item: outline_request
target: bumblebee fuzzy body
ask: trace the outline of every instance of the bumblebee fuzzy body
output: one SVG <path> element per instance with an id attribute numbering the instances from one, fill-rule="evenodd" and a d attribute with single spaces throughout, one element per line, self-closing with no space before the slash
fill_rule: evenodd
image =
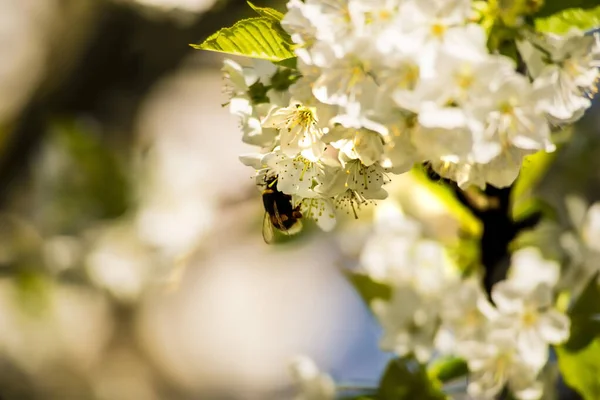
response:
<path id="1" fill-rule="evenodd" d="M 265 210 L 265 214 L 263 222 L 263 237 L 266 243 L 271 243 L 274 239 L 274 228 L 287 235 L 291 235 L 299 232 L 302 227 L 300 205 L 294 207 L 292 203 L 292 197 L 276 189 L 276 185 L 277 177 L 270 177 L 265 180 L 266 187 L 262 194 L 263 203 Z"/>

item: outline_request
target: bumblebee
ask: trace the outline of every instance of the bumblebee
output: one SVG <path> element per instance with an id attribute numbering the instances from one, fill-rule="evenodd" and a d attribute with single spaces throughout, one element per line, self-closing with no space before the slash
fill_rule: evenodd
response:
<path id="1" fill-rule="evenodd" d="M 298 233 L 302 228 L 300 205 L 294 207 L 292 203 L 292 197 L 276 189 L 277 176 L 265 178 L 265 188 L 262 194 L 262 198 L 265 211 L 262 233 L 265 241 L 268 245 L 274 241 L 274 228 L 286 235 L 290 235 Z"/>

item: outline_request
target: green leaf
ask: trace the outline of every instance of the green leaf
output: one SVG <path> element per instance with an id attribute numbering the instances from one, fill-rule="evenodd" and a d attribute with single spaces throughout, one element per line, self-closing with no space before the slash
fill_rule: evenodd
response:
<path id="1" fill-rule="evenodd" d="M 415 181 L 438 199 L 444 206 L 447 212 L 456 218 L 463 230 L 470 235 L 474 237 L 480 237 L 482 232 L 482 225 L 480 220 L 470 211 L 468 207 L 461 203 L 454 194 L 453 190 L 442 182 L 434 182 L 429 178 L 422 165 L 417 165 L 411 170 L 411 174 L 415 179 Z"/>
<path id="2" fill-rule="evenodd" d="M 600 399 L 600 340 L 598 339 L 592 342 L 585 348 L 577 352 L 573 352 L 563 347 L 556 348 L 558 359 L 558 364 L 563 377 L 566 384 L 577 391 L 586 400 L 595 400 Z"/>
<path id="3" fill-rule="evenodd" d="M 447 398 L 438 387 L 437 382 L 432 381 L 423 367 L 414 360 L 405 358 L 391 360 L 388 365 L 380 382 L 377 399 L 380 400 L 412 400 L 416 399 L 423 400 L 442 400 Z"/>
<path id="4" fill-rule="evenodd" d="M 568 313 L 571 320 L 571 332 L 568 342 L 563 346 L 570 351 L 577 351 L 582 349 L 589 345 L 594 339 L 600 336 L 600 319 L 597 318 L 600 316 L 600 288 L 598 284 L 598 271 L 590 280 L 584 290 L 577 299 Z"/>
<path id="5" fill-rule="evenodd" d="M 521 25 L 523 17 L 535 14 L 540 9 L 542 0 L 489 0 L 490 9 L 494 12 L 491 14 L 497 16 L 495 23 L 501 25 L 508 27 L 518 27 Z"/>
<path id="6" fill-rule="evenodd" d="M 598 6 L 598 0 L 545 0 L 544 5 L 540 9 L 540 10 L 533 16 L 537 18 L 548 17 L 566 10 L 575 8 L 582 9 L 590 9 L 594 8 Z"/>
<path id="7" fill-rule="evenodd" d="M 281 61 L 276 62 L 274 63 L 280 66 L 285 67 L 292 69 L 297 69 L 297 57 L 291 57 L 293 58 L 288 58 Z"/>
<path id="8" fill-rule="evenodd" d="M 247 1 L 248 5 L 256 12 L 262 17 L 264 17 L 272 19 L 278 22 L 279 22 L 283 19 L 284 15 L 280 12 L 274 9 L 266 7 L 258 7 L 249 1 Z"/>
<path id="9" fill-rule="evenodd" d="M 53 201 L 43 201 L 40 206 L 40 214 L 50 216 L 55 228 L 68 232 L 75 231 L 86 221 L 97 218 L 113 218 L 123 215 L 127 210 L 131 202 L 129 183 L 124 167 L 116 152 L 104 142 L 93 126 L 81 121 L 69 119 L 61 119 L 53 122 L 47 139 L 63 153 L 63 163 L 68 166 L 58 177 L 45 181 L 45 190 L 51 191 Z"/>
<path id="10" fill-rule="evenodd" d="M 224 28 L 209 37 L 202 43 L 198 45 L 192 44 L 191 46 L 196 49 L 212 51 L 267 60 L 273 62 L 280 62 L 295 57 L 290 36 L 281 28 L 279 22 L 269 17 L 259 17 L 241 20 L 229 28 Z"/>
<path id="11" fill-rule="evenodd" d="M 371 301 L 378 298 L 380 299 L 387 300 L 391 299 L 392 290 L 388 285 L 374 281 L 367 275 L 350 271 L 344 271 L 345 275 L 368 306 L 371 302 Z"/>
<path id="12" fill-rule="evenodd" d="M 448 253 L 454 262 L 460 269 L 462 273 L 466 276 L 477 272 L 478 268 L 480 268 L 481 256 L 481 242 L 479 238 L 465 237 L 459 237 L 457 241 L 448 245 L 447 246 Z"/>
<path id="13" fill-rule="evenodd" d="M 535 21 L 536 30 L 544 32 L 549 32 L 559 34 L 564 34 L 574 27 L 584 31 L 595 28 L 600 27 L 600 6 L 586 10 L 579 8 L 568 9 L 557 13 L 546 18 L 537 18 Z"/>
<path id="14" fill-rule="evenodd" d="M 454 357 L 444 357 L 432 362 L 428 367 L 427 372 L 430 377 L 444 383 L 465 376 L 468 372 L 468 367 L 466 363 L 462 358 Z"/>
<path id="15" fill-rule="evenodd" d="M 541 151 L 525 157 L 520 173 L 511 190 L 511 216 L 514 221 L 518 221 L 523 220 L 534 213 L 541 211 L 541 212 L 552 215 L 554 210 L 546 203 L 542 200 L 534 196 L 534 192 L 538 185 L 544 177 L 556 156 L 556 152 L 548 153 Z"/>

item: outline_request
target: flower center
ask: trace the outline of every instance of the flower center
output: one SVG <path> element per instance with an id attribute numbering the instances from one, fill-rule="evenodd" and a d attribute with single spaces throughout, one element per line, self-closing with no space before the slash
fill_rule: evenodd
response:
<path id="1" fill-rule="evenodd" d="M 472 85 L 474 81 L 474 76 L 472 66 L 468 64 L 462 66 L 456 75 L 456 82 L 459 87 L 464 90 L 468 89 Z"/>
<path id="2" fill-rule="evenodd" d="M 401 76 L 398 83 L 398 87 L 402 89 L 414 89 L 415 85 L 419 78 L 419 73 L 420 71 L 418 65 L 414 64 L 406 64 L 403 69 Z"/>
<path id="3" fill-rule="evenodd" d="M 522 317 L 522 322 L 526 327 L 530 327 L 536 325 L 538 318 L 538 313 L 534 310 L 528 309 L 530 310 L 526 310 Z"/>
<path id="4" fill-rule="evenodd" d="M 512 115 L 514 112 L 515 107 L 518 105 L 518 100 L 515 96 L 511 96 L 511 97 L 501 103 L 499 108 L 501 113 L 507 115 Z"/>
<path id="5" fill-rule="evenodd" d="M 430 29 L 431 35 L 439 39 L 441 39 L 444 35 L 447 29 L 446 25 L 440 22 L 435 22 L 437 23 L 432 24 Z"/>
<path id="6" fill-rule="evenodd" d="M 313 113 L 309 108 L 302 106 L 298 105 L 296 111 L 294 120 L 294 124 L 300 125 L 306 127 L 307 127 L 317 120 L 316 119 Z"/>
<path id="7" fill-rule="evenodd" d="M 313 167 L 313 162 L 300 155 L 294 159 L 295 164 L 297 162 L 302 164 L 302 170 L 300 174 L 299 181 L 303 181 L 304 179 L 305 173 L 306 173 L 308 169 Z"/>
<path id="8" fill-rule="evenodd" d="M 480 325 L 480 313 L 475 309 L 470 309 L 465 316 L 465 324 L 466 326 L 471 328 L 476 327 Z"/>

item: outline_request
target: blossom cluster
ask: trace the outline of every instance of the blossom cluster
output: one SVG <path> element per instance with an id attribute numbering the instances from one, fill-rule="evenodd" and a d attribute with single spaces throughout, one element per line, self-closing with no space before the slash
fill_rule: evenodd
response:
<path id="1" fill-rule="evenodd" d="M 493 185 L 499 187 L 511 186 L 518 174 L 524 157 L 538 151 L 554 151 L 551 129 L 577 120 L 590 105 L 600 65 L 600 38 L 574 29 L 563 35 L 536 32 L 524 24 L 517 37 L 514 58 L 488 46 L 488 35 L 471 0 L 291 0 L 281 24 L 295 44 L 298 71 L 265 63 L 253 68 L 243 68 L 228 59 L 223 67 L 229 82 L 231 112 L 241 118 L 244 142 L 261 147 L 260 153 L 242 157 L 242 161 L 259 170 L 259 181 L 267 174 L 278 176 L 277 189 L 293 196 L 296 203 L 318 211 L 310 213 L 325 230 L 333 226 L 333 208 L 342 205 L 358 206 L 368 200 L 385 198 L 387 194 L 383 187 L 390 175 L 406 172 L 416 163 L 428 162 L 439 175 L 456 181 L 460 187 Z"/>
<path id="2" fill-rule="evenodd" d="M 569 336 L 570 321 L 566 315 L 554 307 L 557 284 L 560 276 L 560 268 L 558 263 L 544 259 L 536 248 L 525 248 L 513 253 L 508 278 L 492 287 L 490 302 L 480 283 L 481 279 L 471 276 L 464 278 L 441 243 L 425 237 L 418 223 L 404 216 L 396 208 L 380 206 L 374 233 L 367 242 L 361 256 L 364 271 L 374 280 L 387 284 L 394 289 L 390 300 L 375 299 L 370 305 L 384 329 L 381 348 L 403 356 L 412 354 L 424 365 L 439 355 L 449 355 L 464 358 L 469 367 L 470 375 L 468 390 L 470 395 L 477 399 L 493 398 L 508 384 L 513 394 L 520 399 L 538 399 L 542 389 L 538 378 L 541 371 L 548 361 L 549 345 L 563 343 Z"/>
<path id="3" fill-rule="evenodd" d="M 392 288 L 390 299 L 373 299 L 369 305 L 383 328 L 383 336 L 380 343 L 381 348 L 402 357 L 413 356 L 424 366 L 441 357 L 459 357 L 467 363 L 469 374 L 467 390 L 471 398 L 480 400 L 493 399 L 507 386 L 515 398 L 525 400 L 539 400 L 543 394 L 543 370 L 549 361 L 549 346 L 563 344 L 569 338 L 570 321 L 567 315 L 556 307 L 559 280 L 563 279 L 559 264 L 543 258 L 538 248 L 526 247 L 513 253 L 508 278 L 494 285 L 489 298 L 482 287 L 480 276 L 466 275 L 460 270 L 441 243 L 425 235 L 421 224 L 403 214 L 402 210 L 392 202 L 384 202 L 376 211 L 374 231 L 364 245 L 360 258 L 362 271 L 374 281 Z M 334 398 L 329 377 L 311 370 L 311 374 L 294 374 L 305 400 Z"/>
<path id="4" fill-rule="evenodd" d="M 589 204 L 578 195 L 569 194 L 565 200 L 566 221 L 564 227 L 548 220 L 531 232 L 524 233 L 519 249 L 512 254 L 507 279 L 494 285 L 489 296 L 483 291 L 479 274 L 463 270 L 443 244 L 431 236 L 425 225 L 406 215 L 394 199 L 387 199 L 375 211 L 373 229 L 359 252 L 360 273 L 392 289 L 391 297 L 372 300 L 369 305 L 383 328 L 380 347 L 401 357 L 414 357 L 423 365 L 430 365 L 441 357 L 459 357 L 465 361 L 469 370 L 467 390 L 470 399 L 495 399 L 507 386 L 516 399 L 539 399 L 551 396 L 544 386 L 548 377 L 550 346 L 563 346 L 569 338 L 571 323 L 558 296 L 559 292 L 570 291 L 572 298 L 578 298 L 600 270 L 600 202 Z M 330 400 L 336 398 L 328 375 L 315 369 L 314 365 L 302 358 L 304 364 L 314 366 L 301 371 L 298 359 L 292 365 L 301 400 Z M 565 262 L 552 261 L 541 254 L 548 254 Z"/>

